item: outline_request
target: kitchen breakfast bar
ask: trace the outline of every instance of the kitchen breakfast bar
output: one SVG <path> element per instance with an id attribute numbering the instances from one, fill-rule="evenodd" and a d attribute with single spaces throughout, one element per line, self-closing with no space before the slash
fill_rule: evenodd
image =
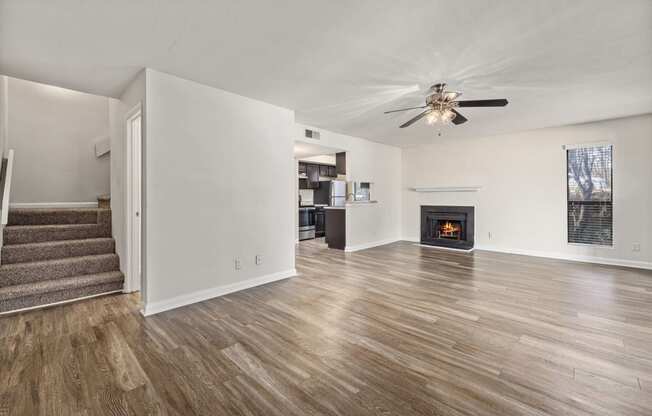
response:
<path id="1" fill-rule="evenodd" d="M 374 204 L 378 201 L 352 201 L 347 203 L 343 206 L 334 206 L 324 207 L 326 214 L 326 227 L 327 243 L 329 248 L 336 249 L 345 250 L 346 246 L 346 211 L 347 207 L 351 207 L 357 205 L 363 205 Z"/>

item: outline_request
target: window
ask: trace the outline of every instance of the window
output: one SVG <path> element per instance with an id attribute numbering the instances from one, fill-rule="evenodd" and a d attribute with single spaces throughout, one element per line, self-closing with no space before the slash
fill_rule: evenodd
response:
<path id="1" fill-rule="evenodd" d="M 568 242 L 571 243 L 612 246 L 613 242 L 613 216 L 612 145 L 598 145 L 596 146 L 585 146 L 574 148 L 567 148 L 567 200 Z"/>

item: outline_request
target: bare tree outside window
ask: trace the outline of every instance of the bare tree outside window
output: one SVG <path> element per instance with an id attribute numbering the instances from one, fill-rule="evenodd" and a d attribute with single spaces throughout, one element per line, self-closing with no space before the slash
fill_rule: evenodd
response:
<path id="1" fill-rule="evenodd" d="M 608 145 L 567 149 L 567 173 L 568 193 L 567 197 L 568 211 L 568 243 L 588 244 L 609 246 L 613 245 L 613 213 L 612 170 L 612 146 Z"/>

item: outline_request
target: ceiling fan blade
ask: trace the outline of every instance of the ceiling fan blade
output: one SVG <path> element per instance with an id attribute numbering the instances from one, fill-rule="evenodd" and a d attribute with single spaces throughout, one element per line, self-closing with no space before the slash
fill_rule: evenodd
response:
<path id="1" fill-rule="evenodd" d="M 505 99 L 490 99 L 486 100 L 467 100 L 457 101 L 458 107 L 499 107 L 506 106 L 509 102 Z"/>
<path id="2" fill-rule="evenodd" d="M 400 125 L 400 128 L 404 128 L 409 126 L 411 125 L 422 118 L 428 114 L 433 110 L 430 109 L 428 109 L 424 111 L 406 122 L 404 124 Z"/>
<path id="3" fill-rule="evenodd" d="M 395 110 L 385 111 L 384 114 L 387 114 L 397 112 L 406 111 L 416 109 L 422 109 L 427 107 L 427 105 L 423 106 L 415 107 L 399 109 Z"/>
<path id="4" fill-rule="evenodd" d="M 451 109 L 452 112 L 455 113 L 456 116 L 451 120 L 453 124 L 457 125 L 465 123 L 468 119 L 454 109 Z"/>

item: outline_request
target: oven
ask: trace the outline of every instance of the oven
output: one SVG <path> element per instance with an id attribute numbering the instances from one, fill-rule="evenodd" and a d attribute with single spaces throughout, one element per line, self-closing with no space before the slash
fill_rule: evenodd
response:
<path id="1" fill-rule="evenodd" d="M 299 207 L 299 240 L 314 239 L 315 237 L 315 207 Z"/>

